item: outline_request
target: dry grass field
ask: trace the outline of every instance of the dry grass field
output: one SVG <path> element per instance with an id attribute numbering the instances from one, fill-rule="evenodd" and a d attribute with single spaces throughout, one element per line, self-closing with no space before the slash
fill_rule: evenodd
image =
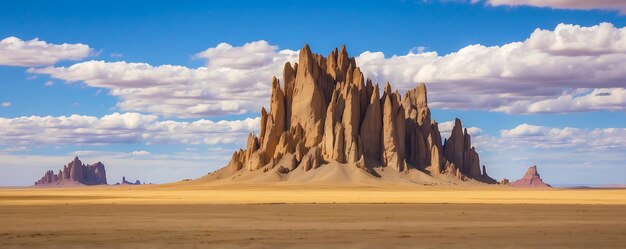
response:
<path id="1" fill-rule="evenodd" d="M 572 189 L 522 190 L 503 187 L 414 187 L 389 185 L 381 186 L 300 186 L 273 184 L 244 186 L 176 183 L 167 185 L 141 186 L 112 186 L 104 187 L 0 189 L 0 248 L 278 248 L 540 248 L 623 248 L 626 243 L 626 189 L 576 190 Z"/>

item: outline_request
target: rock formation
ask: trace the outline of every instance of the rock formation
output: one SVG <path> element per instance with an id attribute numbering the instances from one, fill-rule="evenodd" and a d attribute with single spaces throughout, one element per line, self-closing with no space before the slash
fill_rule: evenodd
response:
<path id="1" fill-rule="evenodd" d="M 544 183 L 539 174 L 537 170 L 537 166 L 535 165 L 530 167 L 522 178 L 516 181 L 509 183 L 509 185 L 514 187 L 535 188 L 547 188 L 552 187 L 548 184 Z"/>
<path id="2" fill-rule="evenodd" d="M 261 127 L 258 136 L 252 133 L 248 137 L 245 148 L 234 153 L 229 163 L 222 171 L 231 176 L 237 172 L 262 170 L 266 172 L 275 169 L 283 175 L 296 170 L 308 171 L 321 167 L 331 162 L 367 169 L 386 169 L 398 172 L 420 171 L 432 175 L 448 175 L 461 180 L 473 179 L 481 182 L 496 183 L 481 167 L 478 154 L 471 144 L 470 136 L 457 118 L 451 136 L 443 144 L 437 122 L 431 120 L 431 114 L 427 102 L 427 92 L 425 84 L 421 83 L 405 93 L 404 97 L 387 82 L 381 92 L 379 85 L 364 77 L 354 58 L 348 56 L 345 46 L 334 50 L 326 57 L 312 52 L 307 44 L 299 51 L 299 61 L 293 65 L 286 62 L 283 73 L 283 88 L 277 78 L 272 79 L 272 91 L 268 113 L 265 108 L 261 108 Z"/>
<path id="3" fill-rule="evenodd" d="M 73 161 L 64 166 L 62 170 L 59 170 L 58 174 L 54 174 L 52 170 L 47 171 L 43 177 L 34 184 L 36 185 L 56 185 L 71 184 L 94 185 L 107 184 L 105 166 L 100 162 L 90 165 L 86 165 L 81 162 L 78 157 L 75 157 Z"/>
<path id="4" fill-rule="evenodd" d="M 131 182 L 126 180 L 125 176 L 123 176 L 122 181 L 121 183 L 116 183 L 116 185 L 141 185 L 142 183 L 138 180 L 134 181 L 136 182 Z"/>

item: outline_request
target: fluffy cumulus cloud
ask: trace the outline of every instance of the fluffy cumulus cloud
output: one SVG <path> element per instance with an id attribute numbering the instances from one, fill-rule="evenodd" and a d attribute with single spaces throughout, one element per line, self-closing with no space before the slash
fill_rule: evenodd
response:
<path id="1" fill-rule="evenodd" d="M 626 101 L 626 88 L 600 88 L 598 89 L 579 89 L 556 97 L 534 102 L 526 101 L 519 101 L 513 104 L 496 108 L 499 111 L 518 113 L 528 112 L 535 113 L 561 113 L 587 111 L 604 110 L 624 110 Z"/>
<path id="2" fill-rule="evenodd" d="M 494 149 L 499 150 L 504 148 L 508 150 L 515 148 L 557 149 L 567 149 L 573 152 L 580 150 L 587 151 L 599 151 L 626 150 L 626 128 L 608 128 L 588 129 L 574 128 L 570 127 L 558 128 L 527 124 L 521 124 L 514 128 L 506 130 L 500 130 L 500 137 L 484 136 L 478 139 L 478 143 L 488 149 Z"/>
<path id="3" fill-rule="evenodd" d="M 136 113 L 115 113 L 101 117 L 74 115 L 68 117 L 64 116 L 55 117 L 49 116 L 35 116 L 11 118 L 0 118 L 0 145 L 13 148 L 22 146 L 57 145 L 63 144 L 72 145 L 98 145 L 128 143 L 161 144 L 226 144 L 244 140 L 249 132 L 258 129 L 260 118 L 229 121 L 220 121 L 216 122 L 202 119 L 193 122 L 171 121 L 159 121 L 156 115 L 147 115 Z M 133 155 L 146 155 L 146 152 L 138 151 Z"/>
<path id="4" fill-rule="evenodd" d="M 499 46 L 470 45 L 448 55 L 440 55 L 435 52 L 409 53 L 405 55 L 387 57 L 381 52 L 364 52 L 358 56 L 357 61 L 367 76 L 379 82 L 390 81 L 397 87 L 404 90 L 412 88 L 419 82 L 427 82 L 429 91 L 429 99 L 433 107 L 467 109 L 484 109 L 514 113 L 557 112 L 567 112 L 597 110 L 626 110 L 626 99 L 623 95 L 626 82 L 626 28 L 618 28 L 609 23 L 602 23 L 595 26 L 587 27 L 565 24 L 560 24 L 553 30 L 536 29 L 525 41 L 511 43 Z M 545 106 L 557 102 L 561 105 L 557 107 Z"/>
<path id="5" fill-rule="evenodd" d="M 89 46 L 82 44 L 69 44 L 65 43 L 61 44 L 50 44 L 37 38 L 25 41 L 15 37 L 8 37 L 0 40 L 0 65 L 15 66 L 36 66 L 51 65 L 64 60 L 79 60 L 89 56 L 92 50 Z"/>
<path id="6" fill-rule="evenodd" d="M 523 6 L 546 7 L 557 9 L 570 9 L 587 10 L 591 9 L 612 10 L 618 10 L 622 14 L 626 14 L 626 2 L 622 0 L 488 0 L 487 3 L 493 6 Z"/>
<path id="7" fill-rule="evenodd" d="M 441 108 L 492 110 L 509 113 L 545 113 L 605 110 L 626 111 L 626 100 L 624 96 L 626 79 L 626 28 L 618 28 L 608 22 L 589 27 L 565 24 L 560 24 L 552 30 L 536 29 L 526 40 L 497 46 L 470 45 L 450 54 L 442 55 L 422 49 L 412 49 L 408 54 L 387 57 L 381 52 L 364 52 L 357 56 L 357 62 L 367 76 L 380 83 L 388 81 L 403 91 L 412 88 L 419 82 L 427 82 L 431 106 Z M 257 41 L 238 46 L 223 43 L 198 53 L 194 57 L 208 60 L 206 66 L 195 68 L 172 65 L 152 65 L 144 63 L 91 61 L 82 62 L 66 67 L 31 68 L 28 72 L 46 75 L 69 82 L 80 82 L 92 87 L 108 89 L 110 94 L 119 98 L 118 107 L 125 111 L 140 111 L 166 116 L 193 118 L 217 115 L 257 112 L 269 99 L 271 77 L 280 75 L 285 61 L 297 61 L 297 51 L 283 50 L 264 41 Z"/>
<path id="8" fill-rule="evenodd" d="M 214 47 L 196 54 L 196 58 L 202 58 L 207 59 L 208 63 L 207 64 L 213 67 L 224 68 L 247 69 L 252 69 L 273 63 L 278 49 L 277 46 L 270 45 L 265 41 L 261 40 L 244 44 L 243 46 L 235 47 L 227 43 L 221 43 Z"/>
<path id="9" fill-rule="evenodd" d="M 239 114 L 251 111 L 257 112 L 263 104 L 267 104 L 270 94 L 272 76 L 280 76 L 285 62 L 297 60 L 297 51 L 287 50 L 280 50 L 264 41 L 256 41 L 236 47 L 223 43 L 199 53 L 195 57 L 206 59 L 209 63 L 204 67 L 194 68 L 172 65 L 164 65 L 156 66 L 144 63 L 89 61 L 75 64 L 68 67 L 29 68 L 30 73 L 48 74 L 52 77 L 70 82 L 84 82 L 87 86 L 109 89 L 111 95 L 119 97 L 118 107 L 123 110 L 148 112 L 154 114 L 187 118 L 229 114 Z"/>
<path id="10" fill-rule="evenodd" d="M 224 120 L 216 122 L 202 119 L 192 122 L 164 121 L 159 122 L 149 125 L 149 132 L 143 134 L 144 139 L 152 143 L 172 143 L 195 144 L 207 144 L 211 145 L 218 144 L 226 144 L 233 143 L 238 141 L 243 143 L 249 132 L 258 132 L 260 125 L 260 117 L 255 118 L 249 118 L 242 120 L 226 121 Z"/>

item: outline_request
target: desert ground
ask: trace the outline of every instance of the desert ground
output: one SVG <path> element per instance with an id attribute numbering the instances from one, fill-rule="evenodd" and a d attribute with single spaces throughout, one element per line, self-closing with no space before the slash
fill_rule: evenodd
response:
<path id="1" fill-rule="evenodd" d="M 170 185 L 0 189 L 0 248 L 278 248 L 547 248 L 623 248 L 626 243 L 626 189 L 570 189 L 524 190 L 501 187 L 477 187 L 341 186 L 299 186 L 274 184 L 256 185 L 211 185 L 178 183 Z"/>

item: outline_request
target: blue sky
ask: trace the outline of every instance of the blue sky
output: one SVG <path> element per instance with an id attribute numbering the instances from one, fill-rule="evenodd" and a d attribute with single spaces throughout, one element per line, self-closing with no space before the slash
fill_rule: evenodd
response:
<path id="1" fill-rule="evenodd" d="M 0 12 L 0 39 L 15 37 L 24 43 L 36 38 L 49 44 L 88 45 L 79 59 L 60 59 L 52 63 L 0 62 L 0 117 L 4 119 L 4 133 L 0 133 L 0 173 L 7 176 L 0 185 L 29 185 L 48 169 L 58 169 L 78 154 L 86 163 L 101 159 L 107 166 L 110 182 L 120 181 L 122 175 L 148 182 L 165 182 L 197 177 L 222 166 L 254 126 L 260 106 L 268 102 L 271 75 L 280 75 L 276 66 L 293 59 L 293 54 L 307 42 L 316 53 L 328 54 L 335 47 L 346 44 L 351 55 L 357 56 L 365 73 L 380 82 L 388 80 L 401 89 L 411 88 L 416 80 L 425 80 L 430 91 L 434 118 L 442 123 L 460 117 L 466 126 L 475 127 L 475 140 L 483 162 L 495 178 L 518 178 L 531 164 L 537 164 L 546 181 L 557 184 L 626 184 L 626 126 L 625 78 L 620 72 L 626 41 L 624 6 L 576 7 L 575 0 L 571 6 L 536 7 L 519 0 L 502 7 L 495 1 L 334 1 L 198 1 L 109 1 L 97 4 L 80 1 L 24 1 L 5 3 Z M 180 90 L 182 95 L 201 90 L 204 100 L 189 98 L 182 105 L 165 93 L 150 93 L 148 97 L 135 91 L 160 80 L 148 75 L 161 75 L 150 70 L 157 70 L 167 77 L 174 71 L 192 78 L 181 80 L 189 86 Z M 499 59 L 516 66 L 517 61 L 532 61 L 513 69 L 505 68 L 499 73 L 467 69 L 479 65 L 502 65 Z M 261 51 L 261 55 L 245 65 L 223 59 L 244 57 L 244 51 Z M 440 75 L 423 72 L 407 77 L 411 69 L 426 68 L 424 63 L 441 67 Z M 46 126 L 72 114 L 78 116 L 68 121 L 69 130 Z M 240 79 L 229 74 L 207 75 L 225 68 L 245 71 Z M 113 74 L 136 66 L 145 73 L 126 77 Z M 514 48 L 529 56 L 522 58 L 508 51 L 504 45 L 516 46 L 528 39 L 527 44 Z M 575 38 L 562 43 L 545 37 L 563 38 L 565 30 Z M 190 112 L 193 108 L 205 104 L 221 109 Z M 573 66 L 580 75 L 568 76 L 563 70 Z M 471 67 L 445 61 L 472 61 Z M 24 125 L 15 131 L 9 129 L 18 120 Z M 218 98 L 235 93 L 231 102 Z M 244 89 L 234 92 L 214 90 L 223 88 Z M 50 53 L 70 53 L 58 47 Z M 65 70 L 72 67 L 84 70 L 78 73 Z M 599 38 L 609 32 L 610 42 Z M 610 102 L 595 96 L 610 95 Z M 415 59 L 414 54 L 422 54 L 427 59 Z M 172 65 L 182 68 L 164 68 L 160 65 Z M 84 75 L 86 69 L 93 70 L 94 74 Z M 101 118 L 118 113 L 105 121 Z M 546 34 L 534 33 L 538 28 Z M 458 104 L 450 104 L 458 96 Z M 446 73 L 458 78 L 446 78 Z M 226 42 L 230 47 L 219 47 Z"/>

